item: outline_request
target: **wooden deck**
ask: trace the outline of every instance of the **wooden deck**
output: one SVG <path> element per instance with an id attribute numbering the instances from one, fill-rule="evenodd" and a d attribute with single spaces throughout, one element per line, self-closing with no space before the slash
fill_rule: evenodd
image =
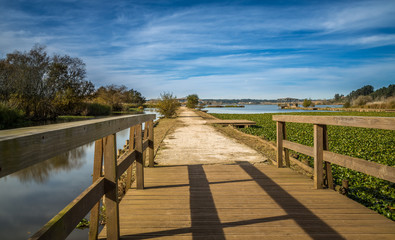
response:
<path id="1" fill-rule="evenodd" d="M 321 189 L 317 190 L 313 189 L 313 181 L 307 177 L 294 172 L 290 169 L 261 164 L 255 165 L 245 162 L 233 165 L 203 165 L 163 166 L 145 169 L 145 190 L 130 190 L 120 203 L 120 233 L 123 239 L 293 239 L 395 239 L 395 223 L 355 202 L 331 190 Z M 100 234 L 101 239 L 105 238 L 106 228 Z"/>

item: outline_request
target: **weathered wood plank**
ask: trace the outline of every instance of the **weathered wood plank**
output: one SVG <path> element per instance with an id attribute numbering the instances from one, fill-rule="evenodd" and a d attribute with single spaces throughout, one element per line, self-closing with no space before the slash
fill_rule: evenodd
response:
<path id="1" fill-rule="evenodd" d="M 128 151 L 134 151 L 135 149 L 135 131 L 136 127 L 134 126 L 130 128 L 129 137 L 129 144 Z M 129 165 L 129 168 L 127 169 L 126 186 L 126 191 L 128 191 L 130 189 L 132 182 L 133 169 L 133 165 Z"/>
<path id="2" fill-rule="evenodd" d="M 374 162 L 366 160 L 348 156 L 339 154 L 324 150 L 323 153 L 323 160 L 331 163 L 351 169 L 357 171 L 392 182 L 395 182 L 395 168 Z M 314 157 L 313 152 L 314 148 L 290 141 L 284 140 L 283 143 L 286 148 Z"/>
<path id="3" fill-rule="evenodd" d="M 323 159 L 324 139 L 324 126 L 315 124 L 314 127 L 314 187 L 315 189 L 319 189 L 323 188 Z"/>
<path id="4" fill-rule="evenodd" d="M 142 132 L 142 126 L 141 124 L 136 127 L 135 149 L 136 151 L 136 188 L 139 189 L 144 189 L 144 166 L 143 151 Z"/>
<path id="5" fill-rule="evenodd" d="M 144 157 L 145 157 L 146 153 L 145 152 L 147 149 L 149 144 L 149 140 L 148 139 L 144 139 L 143 143 L 142 144 L 142 149 Z"/>
<path id="6" fill-rule="evenodd" d="M 330 163 L 326 161 L 325 162 L 325 176 L 327 183 L 327 187 L 334 190 L 334 186 L 332 172 L 332 167 Z M 323 125 L 323 129 L 324 131 L 323 136 L 324 138 L 323 149 L 329 151 L 329 143 L 327 129 L 327 125 Z"/>
<path id="7" fill-rule="evenodd" d="M 349 116 L 310 116 L 302 115 L 304 116 L 292 115 L 273 115 L 273 121 L 289 122 L 302 123 L 307 123 L 323 125 L 330 125 L 345 126 L 354 127 L 373 128 L 380 129 L 395 130 L 395 117 L 371 117 Z"/>
<path id="8" fill-rule="evenodd" d="M 285 163 L 286 167 L 290 168 L 290 161 L 289 150 L 287 148 L 283 148 L 284 156 Z M 286 128 L 286 123 L 284 123 L 283 126 L 283 140 L 286 140 L 287 139 Z"/>
<path id="9" fill-rule="evenodd" d="M 111 240 L 115 239 L 119 239 L 119 217 L 118 194 L 118 186 L 117 165 L 116 142 L 116 134 L 112 134 L 104 138 L 103 144 L 104 166 L 104 177 L 107 181 L 105 198 L 106 216 L 107 227 L 109 230 L 107 236 L 107 238 Z"/>
<path id="10" fill-rule="evenodd" d="M 136 159 L 136 155 L 137 155 L 135 150 L 131 151 L 130 151 L 121 156 L 118 160 L 117 169 L 117 175 L 118 179 L 126 170 L 128 170 L 133 163 Z"/>
<path id="11" fill-rule="evenodd" d="M 95 142 L 94 163 L 93 170 L 93 174 L 92 178 L 93 182 L 97 181 L 101 176 L 102 178 L 103 158 L 103 139 L 100 139 Z M 91 210 L 90 214 L 89 235 L 89 240 L 93 240 L 97 239 L 98 235 L 99 225 L 100 199 L 94 206 Z"/>
<path id="12" fill-rule="evenodd" d="M 149 121 L 149 128 L 148 126 L 149 134 L 149 139 L 148 137 L 149 143 L 148 145 L 149 149 L 149 167 L 154 167 L 154 132 L 153 121 Z"/>
<path id="13" fill-rule="evenodd" d="M 283 140 L 284 132 L 283 132 L 285 127 L 285 123 L 283 122 L 278 121 L 276 124 L 277 134 L 277 167 L 279 168 L 283 167 Z"/>
<path id="14" fill-rule="evenodd" d="M 301 144 L 294 142 L 289 141 L 284 139 L 283 144 L 284 147 L 295 151 L 309 156 L 314 157 L 314 148 Z"/>
<path id="15" fill-rule="evenodd" d="M 50 239 L 48 240 L 57 239 L 65 239 L 75 228 L 75 227 L 80 221 L 101 198 L 105 193 L 105 179 L 102 177 L 98 179 L 75 199 L 53 218 L 42 228 L 29 239 Z"/>
<path id="16" fill-rule="evenodd" d="M 296 239 L 340 239 L 346 235 L 353 239 L 364 239 L 364 236 L 374 236 L 378 234 L 385 239 L 395 236 L 394 223 L 390 220 L 335 192 L 327 189 L 316 190 L 312 188 L 313 181 L 305 176 L 299 175 L 287 168 L 276 168 L 272 166 L 255 164 L 256 171 L 246 175 L 240 165 L 202 165 L 203 171 L 192 171 L 188 173 L 187 166 L 173 166 L 153 168 L 146 168 L 145 191 L 129 191 L 120 203 L 121 235 L 127 239 L 139 239 L 143 238 L 162 239 L 176 239 L 180 236 L 187 236 L 191 239 L 206 239 L 210 237 L 217 239 L 243 239 L 248 236 L 252 239 L 287 239 L 291 236 Z M 105 237 L 106 229 L 99 236 Z"/>
<path id="17" fill-rule="evenodd" d="M 324 151 L 324 160 L 344 167 L 364 173 L 375 177 L 383 179 L 388 181 L 395 182 L 395 168 L 366 160 L 348 156 L 343 155 L 327 151 Z"/>
<path id="18" fill-rule="evenodd" d="M 1 155 L 0 162 L 0 177 L 2 177 L 40 162 L 80 146 L 94 141 L 137 124 L 155 119 L 155 114 L 140 114 L 142 115 L 125 116 L 91 120 L 49 125 L 44 126 L 5 130 L 0 131 L 0 151 Z"/>

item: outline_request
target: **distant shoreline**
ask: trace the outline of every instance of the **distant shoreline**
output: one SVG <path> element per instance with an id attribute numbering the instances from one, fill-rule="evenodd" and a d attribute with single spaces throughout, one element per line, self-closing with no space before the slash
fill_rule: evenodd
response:
<path id="1" fill-rule="evenodd" d="M 363 108 L 339 108 L 323 107 L 325 108 L 317 107 L 284 107 L 281 109 L 288 109 L 307 110 L 315 110 L 334 111 L 341 111 L 360 112 L 395 112 L 395 109 L 381 109 Z"/>

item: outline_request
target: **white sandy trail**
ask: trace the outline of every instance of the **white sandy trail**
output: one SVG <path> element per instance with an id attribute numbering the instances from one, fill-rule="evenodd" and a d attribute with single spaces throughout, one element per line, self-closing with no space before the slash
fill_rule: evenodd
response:
<path id="1" fill-rule="evenodd" d="M 206 121 L 192 111 L 185 108 L 183 108 L 179 117 L 185 126 L 179 127 L 171 134 L 164 139 L 164 146 L 159 151 L 154 161 L 161 165 L 172 165 L 195 164 L 231 163 L 238 161 L 261 162 L 265 161 L 267 159 L 254 150 L 224 135 L 211 126 L 205 125 Z"/>

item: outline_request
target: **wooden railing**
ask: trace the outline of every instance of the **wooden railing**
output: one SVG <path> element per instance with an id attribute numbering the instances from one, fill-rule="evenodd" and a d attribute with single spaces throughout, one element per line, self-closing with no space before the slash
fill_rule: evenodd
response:
<path id="1" fill-rule="evenodd" d="M 328 187 L 333 189 L 333 181 L 332 176 L 331 163 L 357 171 L 379 178 L 389 181 L 395 182 L 395 168 L 366 160 L 334 153 L 329 151 L 327 132 L 327 125 L 331 125 L 370 128 L 391 130 L 395 130 L 395 118 L 387 117 L 359 117 L 337 116 L 308 116 L 286 115 L 274 115 L 273 120 L 277 122 L 277 167 L 283 167 L 283 159 L 289 168 L 290 162 L 289 149 L 309 156 L 314 157 L 314 187 L 317 189 L 323 188 L 324 164 L 325 166 Z M 314 125 L 314 148 L 286 140 L 286 122 L 303 123 L 309 123 Z"/>
<path id="2" fill-rule="evenodd" d="M 144 162 L 145 150 L 149 148 L 149 167 L 154 166 L 153 124 L 156 114 L 142 114 L 140 115 L 113 117 L 109 118 L 43 126 L 1 131 L 0 136 L 0 178 L 85 144 L 95 141 L 93 183 L 68 205 L 31 237 L 31 239 L 65 239 L 75 228 L 78 223 L 90 212 L 90 224 L 89 239 L 97 239 L 98 233 L 100 199 L 105 196 L 107 239 L 119 239 L 118 179 L 127 170 L 127 185 L 126 189 L 130 188 L 132 172 L 132 163 L 136 160 L 136 189 L 144 189 Z M 117 158 L 116 133 L 130 127 L 129 147 L 123 155 Z M 142 126 L 145 122 L 144 136 L 142 136 Z"/>

